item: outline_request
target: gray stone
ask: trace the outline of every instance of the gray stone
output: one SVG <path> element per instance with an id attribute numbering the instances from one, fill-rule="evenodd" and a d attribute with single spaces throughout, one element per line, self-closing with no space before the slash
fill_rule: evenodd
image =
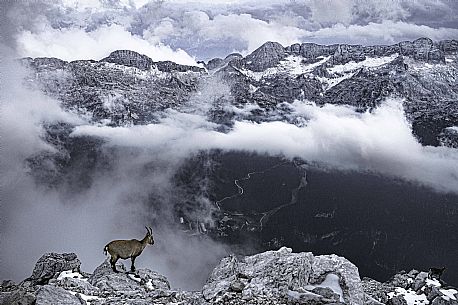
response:
<path id="1" fill-rule="evenodd" d="M 267 42 L 261 46 L 250 54 L 245 58 L 245 63 L 246 67 L 253 71 L 257 72 L 266 70 L 268 68 L 276 66 L 279 62 L 287 56 L 285 49 L 282 45 L 276 42 Z"/>
<path id="2" fill-rule="evenodd" d="M 394 297 L 388 300 L 387 305 L 407 305 L 407 301 L 401 296 L 394 296 Z"/>
<path id="3" fill-rule="evenodd" d="M 63 288 L 49 285 L 46 285 L 38 289 L 36 299 L 36 305 L 49 305 L 53 304 L 66 305 L 82 305 L 81 301 L 77 297 L 73 295 Z"/>
<path id="4" fill-rule="evenodd" d="M 233 281 L 232 281 L 230 285 L 230 290 L 234 292 L 242 292 L 246 285 L 242 280 L 238 279 Z"/>
<path id="5" fill-rule="evenodd" d="M 388 281 L 392 286 L 396 287 L 400 287 L 406 289 L 410 287 L 412 280 L 412 278 L 406 274 L 404 273 L 399 273 L 395 275 Z"/>
<path id="6" fill-rule="evenodd" d="M 366 296 L 367 296 L 371 297 L 369 298 L 365 297 L 370 300 L 370 298 L 371 298 L 378 302 L 385 304 L 387 303 L 388 299 L 388 293 L 392 291 L 393 290 L 393 286 L 389 283 L 381 283 L 375 280 L 366 277 L 362 279 L 362 286 Z"/>
<path id="7" fill-rule="evenodd" d="M 447 301 L 445 298 L 438 296 L 440 297 L 437 297 L 429 304 L 434 305 L 457 305 L 458 303 L 456 300 L 448 299 Z"/>
<path id="8" fill-rule="evenodd" d="M 11 292 L 4 292 L 0 293 L 0 304 L 11 305 L 30 305 L 35 304 L 36 299 L 35 292 L 32 290 L 20 288 L 16 290 Z"/>
<path id="9" fill-rule="evenodd" d="M 38 284 L 45 284 L 58 273 L 69 270 L 75 271 L 79 271 L 81 263 L 77 257 L 75 253 L 65 253 L 61 254 L 55 253 L 47 253 L 40 258 L 35 265 L 31 278 L 26 279 L 30 281 L 35 285 Z"/>
<path id="10" fill-rule="evenodd" d="M 336 301 L 334 295 L 330 298 L 326 298 L 318 294 L 304 292 L 302 287 L 312 284 L 320 284 L 328 274 L 333 273 L 338 277 L 346 301 L 350 304 L 364 304 L 364 293 L 362 289 L 357 268 L 345 259 L 334 255 L 319 256 L 315 257 L 310 253 L 293 253 L 287 248 L 282 248 L 277 251 L 269 251 L 240 259 L 233 256 L 224 258 L 211 274 L 206 284 L 203 288 L 203 295 L 207 301 L 214 301 L 225 296 L 230 296 L 231 283 L 241 280 L 238 275 L 242 274 L 247 283 L 242 291 L 242 300 L 256 300 L 260 297 L 270 299 L 285 299 L 295 297 L 302 302 L 313 296 L 312 300 L 327 303 Z"/>
<path id="11" fill-rule="evenodd" d="M 323 296 L 324 298 L 331 299 L 337 302 L 341 301 L 340 300 L 340 296 L 331 289 L 330 288 L 322 287 L 317 287 L 312 290 L 313 293 Z"/>
<path id="12" fill-rule="evenodd" d="M 443 294 L 441 292 L 440 294 L 439 288 L 433 285 L 429 285 L 431 286 L 424 286 L 423 292 L 426 296 L 429 302 L 430 302 L 437 297 Z"/>
<path id="13" fill-rule="evenodd" d="M 412 289 L 416 291 L 420 290 L 423 286 L 425 286 L 428 275 L 426 272 L 420 272 L 415 278 L 414 282 L 412 284 Z"/>

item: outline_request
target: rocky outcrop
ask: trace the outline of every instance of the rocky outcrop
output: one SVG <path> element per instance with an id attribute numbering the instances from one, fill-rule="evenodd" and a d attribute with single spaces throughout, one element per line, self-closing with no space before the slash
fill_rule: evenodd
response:
<path id="1" fill-rule="evenodd" d="M 270 251 L 240 259 L 234 256 L 224 258 L 211 274 L 203 289 L 203 295 L 206 300 L 213 303 L 231 301 L 240 299 L 249 302 L 254 302 L 259 299 L 268 300 L 278 300 L 285 303 L 307 304 L 311 302 L 322 304 L 340 302 L 348 304 L 363 304 L 364 297 L 357 268 L 344 258 L 333 255 L 315 256 L 311 253 L 294 253 L 288 248 L 282 248 L 277 251 Z"/>
<path id="2" fill-rule="evenodd" d="M 449 286 L 439 279 L 427 277 L 429 273 L 412 270 L 407 273 L 403 271 L 395 275 L 385 283 L 381 283 L 369 278 L 363 278 L 362 285 L 365 293 L 375 300 L 381 303 L 394 305 L 399 304 L 441 304 L 458 305 L 458 289 Z"/>
<path id="3" fill-rule="evenodd" d="M 75 271 L 71 265 L 56 264 L 57 258 L 63 259 L 69 255 L 52 253 L 46 255 L 36 264 L 45 271 L 48 279 L 51 271 L 56 271 L 46 283 L 24 281 L 18 285 L 9 281 L 4 281 L 0 288 L 0 304 L 34 304 L 38 305 L 53 304 L 77 305 L 82 304 L 137 304 L 180 304 L 199 305 L 222 304 L 270 304 L 274 305 L 287 304 L 349 304 L 353 305 L 412 304 L 412 298 L 425 305 L 457 305 L 458 292 L 437 279 L 429 279 L 427 273 L 414 270 L 410 272 L 397 274 L 389 281 L 383 284 L 368 278 L 360 280 L 357 267 L 344 258 L 334 255 L 315 256 L 311 253 L 294 253 L 288 248 L 282 248 L 277 251 L 269 251 L 251 256 L 239 257 L 232 255 L 221 260 L 211 273 L 201 291 L 182 291 L 172 289 L 167 279 L 156 272 L 146 269 L 140 269 L 134 272 L 126 272 L 122 264 L 118 263 L 117 269 L 122 271 L 118 273 L 113 272 L 108 261 L 103 262 L 92 274 Z M 76 256 L 69 261 L 77 261 Z"/>
<path id="4" fill-rule="evenodd" d="M 108 62 L 122 65 L 137 68 L 141 70 L 149 70 L 153 64 L 153 60 L 147 56 L 138 53 L 134 51 L 126 50 L 118 50 L 113 52 L 107 57 L 102 59 L 101 62 Z"/>
<path id="5" fill-rule="evenodd" d="M 47 253 L 42 256 L 36 263 L 31 277 L 27 279 L 31 281 L 33 285 L 41 284 L 40 285 L 48 283 L 51 278 L 56 274 L 65 271 L 65 270 L 80 271 L 81 262 L 80 261 L 75 253 L 65 253 L 61 254 L 55 253 Z"/>
<path id="6" fill-rule="evenodd" d="M 245 58 L 245 64 L 247 68 L 255 72 L 263 71 L 268 68 L 276 66 L 279 62 L 287 56 L 285 49 L 282 45 L 276 42 L 267 42 L 247 56 Z"/>
<path id="7" fill-rule="evenodd" d="M 65 289 L 51 285 L 46 285 L 38 289 L 36 297 L 36 305 L 46 305 L 50 304 L 69 305 L 77 305 L 86 304 L 81 302 L 79 298 L 73 295 Z"/>
<path id="8" fill-rule="evenodd" d="M 160 71 L 165 72 L 170 72 L 174 71 L 179 72 L 185 72 L 189 71 L 196 72 L 204 72 L 205 70 L 197 66 L 182 65 L 169 61 L 163 61 L 155 62 L 149 57 L 145 55 L 137 53 L 138 52 L 127 50 L 118 50 L 113 52 L 107 57 L 99 61 L 113 63 L 126 66 L 133 67 L 146 71 L 152 68 L 156 68 Z"/>

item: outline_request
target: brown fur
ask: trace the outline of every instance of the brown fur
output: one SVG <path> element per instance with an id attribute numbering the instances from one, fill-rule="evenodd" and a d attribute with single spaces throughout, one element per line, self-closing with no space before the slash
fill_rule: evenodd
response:
<path id="1" fill-rule="evenodd" d="M 114 272 L 118 272 L 116 269 L 116 263 L 119 258 L 124 259 L 131 258 L 131 272 L 135 271 L 134 263 L 136 258 L 142 253 L 145 247 L 149 244 L 154 245 L 154 240 L 151 228 L 147 228 L 147 233 L 143 239 L 139 241 L 135 239 L 129 240 L 116 240 L 112 241 L 105 246 L 104 249 L 105 254 L 109 253 L 111 257 L 110 262 L 112 268 Z"/>

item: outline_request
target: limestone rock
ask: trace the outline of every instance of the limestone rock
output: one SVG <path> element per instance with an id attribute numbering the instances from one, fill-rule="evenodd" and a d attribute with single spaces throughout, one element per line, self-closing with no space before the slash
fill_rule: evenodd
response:
<path id="1" fill-rule="evenodd" d="M 38 290 L 36 300 L 36 305 L 48 305 L 52 304 L 67 305 L 81 305 L 83 304 L 78 297 L 73 295 L 66 290 L 62 288 L 54 286 L 49 285 L 45 285 Z"/>
<path id="2" fill-rule="evenodd" d="M 211 274 L 203 290 L 203 295 L 207 301 L 215 301 L 226 298 L 234 291 L 232 283 L 246 280 L 247 284 L 243 287 L 241 292 L 243 300 L 254 300 L 261 298 L 283 300 L 289 299 L 298 302 L 314 302 L 329 303 L 336 302 L 335 295 L 339 295 L 339 300 L 351 304 L 363 304 L 364 294 L 360 282 L 357 268 L 346 259 L 336 256 L 314 256 L 310 253 L 292 253 L 291 249 L 283 248 L 277 251 L 269 251 L 239 259 L 234 256 L 224 258 Z M 337 281 L 324 288 L 336 289 L 332 294 L 328 293 L 324 296 L 317 293 L 305 291 L 303 287 L 313 285 L 320 286 L 330 274 L 335 276 Z M 326 293 L 326 289 L 318 289 L 317 292 Z M 343 294 L 341 298 L 339 292 Z"/>
<path id="3" fill-rule="evenodd" d="M 245 57 L 246 67 L 255 72 L 263 71 L 268 68 L 276 66 L 279 62 L 287 56 L 284 48 L 281 44 L 274 42 L 267 42 L 254 51 L 249 55 Z"/>
<path id="4" fill-rule="evenodd" d="M 80 270 L 81 263 L 76 254 L 74 253 L 65 253 L 61 254 L 53 253 L 47 253 L 42 256 L 36 263 L 31 277 L 26 280 L 31 280 L 33 284 L 46 284 L 52 278 L 57 274 L 63 271 L 69 270 L 78 271 Z"/>

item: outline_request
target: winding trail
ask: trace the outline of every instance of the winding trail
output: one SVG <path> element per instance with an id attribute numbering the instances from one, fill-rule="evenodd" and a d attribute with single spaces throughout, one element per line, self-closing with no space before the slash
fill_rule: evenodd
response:
<path id="1" fill-rule="evenodd" d="M 256 213 L 262 216 L 259 221 L 260 228 L 262 231 L 263 226 L 269 219 L 273 215 L 283 208 L 296 204 L 298 200 L 298 195 L 299 191 L 307 186 L 307 173 L 304 168 L 304 174 L 301 178 L 297 187 L 291 190 L 291 200 L 288 202 L 274 208 L 265 212 Z M 245 177 L 234 180 L 234 183 L 238 189 L 237 193 L 223 198 L 215 202 L 215 206 L 216 205 L 220 211 L 222 206 L 220 204 L 227 200 L 235 198 L 243 195 L 244 191 L 243 187 L 239 183 L 239 181 L 245 181 L 251 179 L 252 175 L 265 173 L 269 171 L 285 164 L 289 163 L 289 161 L 284 161 L 264 170 L 260 171 L 256 171 L 248 173 Z M 243 216 L 243 213 L 231 213 L 232 215 L 237 216 Z M 292 161 L 295 167 L 299 167 L 296 161 Z"/>
<path id="2" fill-rule="evenodd" d="M 224 201 L 226 200 L 235 198 L 240 196 L 243 195 L 244 191 L 243 187 L 237 182 L 241 181 L 245 181 L 250 179 L 252 175 L 259 174 L 263 174 L 271 170 L 280 166 L 288 163 L 288 161 L 284 161 L 266 169 L 261 171 L 256 171 L 248 173 L 245 177 L 237 179 L 234 180 L 234 183 L 238 189 L 237 193 L 230 196 L 227 196 L 215 202 L 215 205 L 219 208 L 217 209 L 221 210 L 221 208 L 220 204 Z"/>
<path id="3" fill-rule="evenodd" d="M 294 205 L 297 203 L 298 199 L 298 194 L 300 190 L 306 187 L 308 183 L 307 180 L 307 174 L 305 170 L 304 171 L 304 176 L 300 178 L 299 185 L 291 191 L 291 200 L 287 203 L 281 205 L 275 208 L 260 214 L 263 214 L 259 222 L 262 231 L 263 226 L 269 219 L 269 218 L 283 208 Z M 298 166 L 296 162 L 294 162 L 294 163 L 296 167 Z"/>

